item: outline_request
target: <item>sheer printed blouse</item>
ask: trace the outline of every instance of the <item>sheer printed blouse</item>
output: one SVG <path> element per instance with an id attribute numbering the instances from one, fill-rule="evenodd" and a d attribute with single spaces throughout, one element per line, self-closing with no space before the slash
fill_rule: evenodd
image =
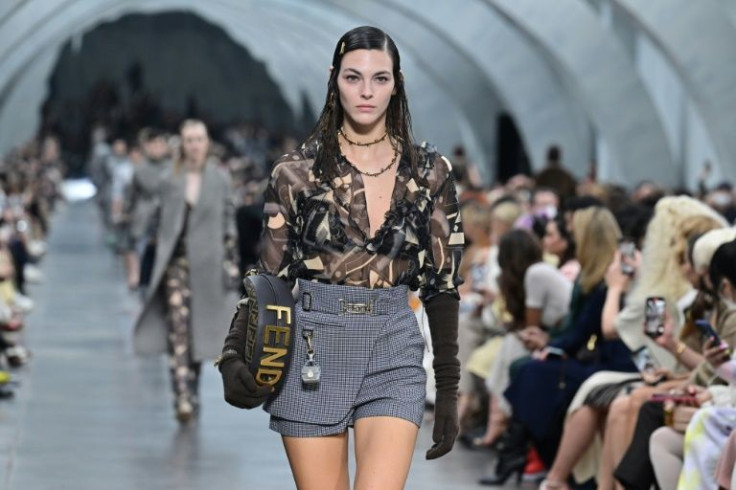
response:
<path id="1" fill-rule="evenodd" d="M 338 177 L 323 183 L 312 171 L 317 145 L 306 145 L 282 157 L 275 163 L 265 196 L 263 237 L 259 269 L 270 272 L 292 284 L 298 279 L 345 285 L 378 288 L 407 285 L 413 290 L 421 289 L 420 296 L 425 300 L 445 291 L 459 298 L 456 287 L 462 283 L 458 270 L 464 244 L 459 208 L 450 163 L 426 142 L 417 148 L 419 180 L 412 177 L 408 156 L 404 153 L 399 162 L 390 208 L 374 237 L 368 235 L 370 230 L 362 176 L 342 156 L 338 164 Z"/>

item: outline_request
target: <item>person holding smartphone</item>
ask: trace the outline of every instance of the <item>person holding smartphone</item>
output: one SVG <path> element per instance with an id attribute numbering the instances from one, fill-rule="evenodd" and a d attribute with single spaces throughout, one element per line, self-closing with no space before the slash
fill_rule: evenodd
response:
<path id="1" fill-rule="evenodd" d="M 591 375 L 600 370 L 616 370 L 632 372 L 637 369 L 630 360 L 628 349 L 619 341 L 605 341 L 601 333 L 602 308 L 606 296 L 605 275 L 616 251 L 621 233 L 613 214 L 606 208 L 596 206 L 575 212 L 573 219 L 575 240 L 581 265 L 581 273 L 573 288 L 568 316 L 554 339 L 535 354 L 535 358 L 518 366 L 504 395 L 512 407 L 513 416 L 508 430 L 520 434 L 519 439 L 531 438 L 542 460 L 548 464 L 553 460 L 561 437 L 561 421 L 579 386 Z M 548 480 L 544 488 L 557 488 L 560 482 Z M 555 348 L 563 350 L 563 355 Z M 555 358 L 555 354 L 564 358 Z"/>
<path id="2" fill-rule="evenodd" d="M 619 337 L 618 327 L 622 315 L 630 322 L 638 338 L 645 338 L 644 329 L 645 291 L 656 291 L 667 300 L 681 297 L 683 292 L 700 282 L 691 273 L 689 258 L 694 238 L 704 231 L 721 226 L 723 221 L 712 218 L 712 211 L 692 199 L 666 198 L 658 206 L 653 220 L 649 225 L 641 254 L 635 253 L 636 272 L 632 275 L 624 274 L 621 265 L 621 249 L 617 251 L 605 277 L 607 292 L 601 323 L 604 337 L 614 339 Z M 548 474 L 548 481 L 563 482 L 572 474 L 577 482 L 586 481 L 598 475 L 598 484 L 601 489 L 613 489 L 612 469 L 623 450 L 618 448 L 619 441 L 629 440 L 628 430 L 633 431 L 633 425 L 628 429 L 631 417 L 627 411 L 632 398 L 624 395 L 634 386 L 666 382 L 668 376 L 674 376 L 671 370 L 663 368 L 650 343 L 647 350 L 659 367 L 645 375 L 610 371 L 599 372 L 588 378 L 578 391 L 568 411 L 564 432 L 555 461 Z M 600 435 L 599 429 L 603 425 L 607 426 L 601 452 L 601 444 L 592 442 Z M 687 294 L 684 300 L 689 304 L 695 294 Z M 633 351 L 642 344 L 631 345 Z M 655 386 L 647 386 L 648 390 L 655 390 Z M 642 253 L 648 258 L 642 261 Z"/>
<path id="3" fill-rule="evenodd" d="M 670 393 L 699 396 L 696 407 L 707 400 L 708 396 L 703 397 L 704 389 L 719 379 L 705 355 L 714 358 L 719 353 L 713 351 L 718 336 L 730 347 L 736 345 L 736 289 L 732 287 L 736 282 L 736 260 L 736 244 L 729 239 L 729 229 L 707 232 L 694 244 L 693 251 L 696 266 L 702 266 L 702 260 L 708 260 L 708 282 L 715 300 L 714 307 L 707 317 L 713 331 L 706 329 L 701 349 L 694 348 L 679 340 L 675 340 L 673 323 L 667 314 L 664 321 L 664 333 L 656 339 L 657 344 L 673 352 L 683 364 L 691 368 L 688 378 L 668 386 Z M 652 446 L 655 455 L 663 452 L 662 447 L 669 448 L 673 447 L 671 431 L 657 429 L 662 426 L 668 407 L 656 402 L 646 402 L 639 410 L 635 429 L 631 443 L 614 473 L 616 479 L 629 488 L 648 488 L 647 484 L 653 484 L 655 479 L 665 482 L 672 480 L 672 471 L 663 467 L 650 456 L 647 445 Z M 678 403 L 671 403 L 671 411 L 677 415 Z M 701 486 L 696 485 L 689 488 L 716 488 L 708 485 Z M 689 410 L 687 417 L 693 416 L 694 410 Z M 716 349 L 724 349 L 720 342 Z M 682 423 L 682 414 L 678 417 Z"/>
<path id="4" fill-rule="evenodd" d="M 675 479 L 679 473 L 678 483 L 689 488 L 730 488 L 732 474 L 736 457 L 736 438 L 731 436 L 736 428 L 736 407 L 727 393 L 725 397 L 714 397 L 712 405 L 701 408 L 693 417 L 685 434 L 680 436 L 678 452 L 682 461 L 681 469 L 677 466 L 660 470 L 655 457 L 653 460 L 658 482 Z M 720 299 L 730 305 L 736 305 L 736 241 L 731 241 L 719 247 L 713 256 L 709 273 L 709 279 L 718 292 Z M 732 390 L 736 383 L 736 359 L 732 358 L 731 350 L 728 343 L 711 335 L 705 342 L 703 354 L 707 362 L 719 377 L 728 382 Z M 678 440 L 671 430 L 660 429 L 652 436 L 661 439 L 667 438 Z"/>
<path id="5" fill-rule="evenodd" d="M 524 229 L 514 229 L 505 234 L 500 241 L 498 259 L 501 270 L 499 281 L 501 293 L 511 318 L 498 353 L 495 357 L 485 383 L 490 395 L 487 431 L 477 443 L 487 446 L 494 444 L 505 430 L 511 409 L 503 394 L 510 381 L 509 374 L 510 366 L 519 359 L 527 356 L 534 350 L 545 346 L 549 339 L 560 328 L 569 308 L 573 285 L 556 267 L 543 261 L 543 252 L 541 244 L 535 235 Z"/>

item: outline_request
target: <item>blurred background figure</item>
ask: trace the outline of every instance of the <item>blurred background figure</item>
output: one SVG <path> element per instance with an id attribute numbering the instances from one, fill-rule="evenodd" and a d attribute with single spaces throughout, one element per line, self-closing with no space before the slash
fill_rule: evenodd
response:
<path id="1" fill-rule="evenodd" d="M 146 235 L 146 229 L 159 205 L 158 192 L 160 184 L 166 173 L 171 171 L 170 149 L 165 135 L 162 131 L 151 128 L 143 128 L 138 134 L 138 143 L 142 149 L 142 160 L 133 167 L 134 171 L 127 188 L 123 205 L 123 217 L 124 233 L 121 246 L 125 255 L 125 260 L 128 288 L 133 289 L 147 286 L 152 271 L 155 249 L 155 245 Z"/>
<path id="2" fill-rule="evenodd" d="M 237 262 L 233 210 L 229 177 L 209 155 L 210 143 L 206 126 L 199 120 L 185 120 L 180 129 L 181 147 L 170 172 L 163 176 L 151 232 L 155 237 L 156 254 L 150 284 L 141 313 L 136 322 L 134 343 L 138 354 L 168 353 L 176 417 L 180 423 L 188 423 L 198 416 L 199 409 L 199 378 L 201 362 L 218 356 L 225 334 L 223 327 L 227 323 L 234 300 L 227 292 L 238 287 L 239 270 Z"/>

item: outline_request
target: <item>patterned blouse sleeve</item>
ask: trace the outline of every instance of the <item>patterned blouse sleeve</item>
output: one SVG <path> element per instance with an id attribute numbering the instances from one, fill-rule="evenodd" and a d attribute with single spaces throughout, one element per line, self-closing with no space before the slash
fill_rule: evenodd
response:
<path id="1" fill-rule="evenodd" d="M 459 299 L 457 288 L 463 281 L 458 272 L 464 246 L 464 240 L 459 205 L 453 176 L 450 163 L 443 157 L 437 155 L 434 165 L 435 169 L 433 175 L 438 185 L 431 185 L 435 190 L 432 196 L 434 207 L 430 220 L 430 247 L 426 252 L 423 268 L 424 284 L 420 295 L 425 302 L 440 293 L 448 293 Z"/>
<path id="2" fill-rule="evenodd" d="M 263 227 L 263 233 L 261 239 L 261 249 L 258 269 L 265 272 L 269 272 L 286 281 L 292 287 L 294 282 L 290 279 L 290 266 L 293 261 L 293 248 L 294 238 L 296 234 L 295 213 L 295 201 L 292 193 L 294 189 L 288 178 L 289 171 L 286 165 L 277 163 L 275 166 L 265 193 Z"/>

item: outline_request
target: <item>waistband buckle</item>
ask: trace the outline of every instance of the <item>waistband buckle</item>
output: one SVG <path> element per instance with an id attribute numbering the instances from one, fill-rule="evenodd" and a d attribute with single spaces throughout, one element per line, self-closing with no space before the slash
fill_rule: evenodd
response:
<path id="1" fill-rule="evenodd" d="M 302 297 L 302 307 L 303 311 L 311 311 L 312 307 L 312 297 L 311 293 L 307 292 L 303 292 Z"/>
<path id="2" fill-rule="evenodd" d="M 340 314 L 372 314 L 374 310 L 374 300 L 372 300 L 367 303 L 349 303 L 342 299 L 339 299 L 339 306 Z"/>

